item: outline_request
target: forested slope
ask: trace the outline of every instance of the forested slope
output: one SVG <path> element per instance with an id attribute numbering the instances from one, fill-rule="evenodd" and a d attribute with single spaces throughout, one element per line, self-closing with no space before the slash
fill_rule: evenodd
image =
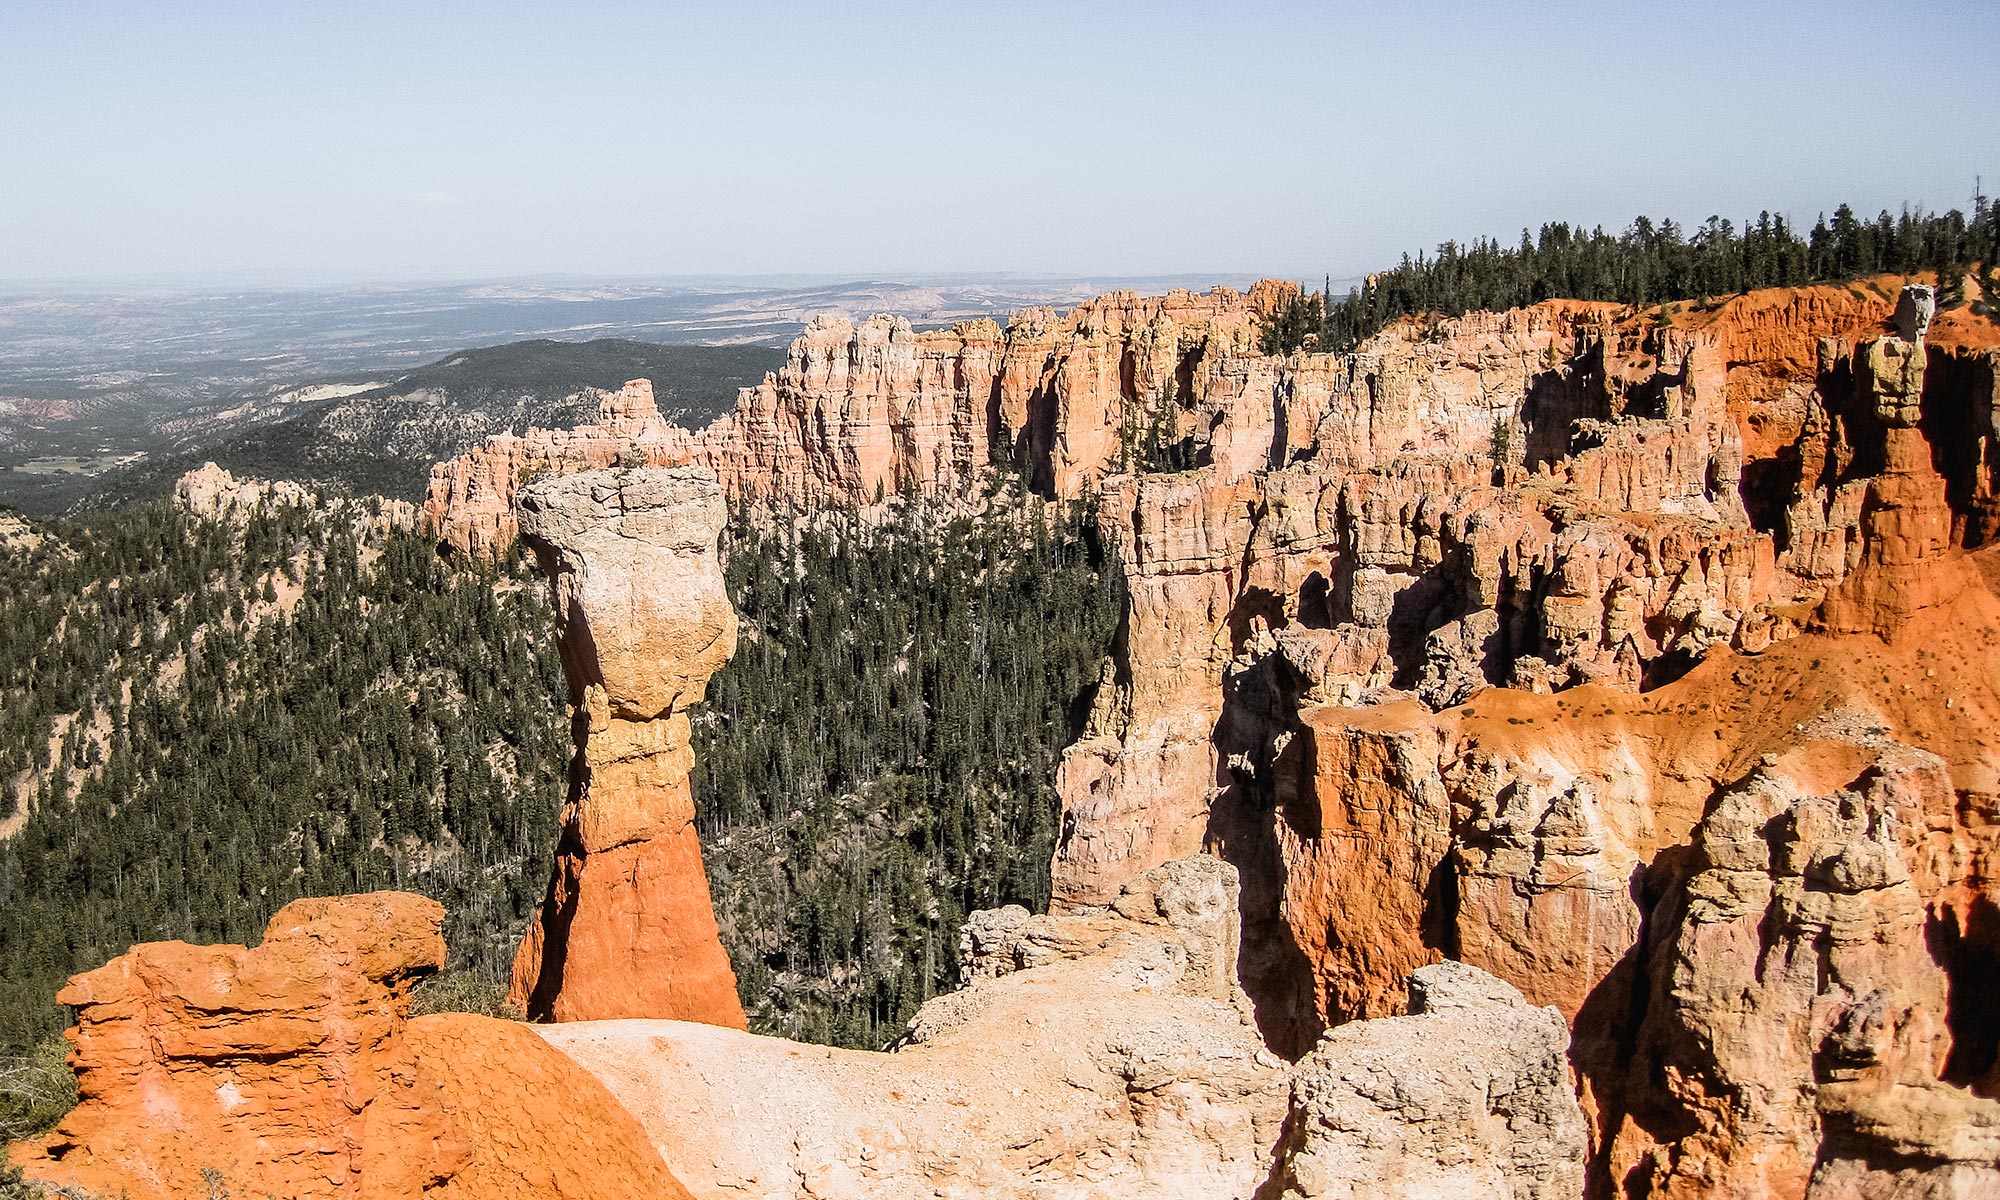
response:
<path id="1" fill-rule="evenodd" d="M 492 1006 L 530 909 L 545 886 L 570 743 L 545 587 L 521 561 L 484 571 L 440 560 L 433 543 L 345 501 L 267 509 L 239 525 L 196 520 L 163 502 L 46 526 L 0 550 L 0 783 L 0 1053 L 36 1043 L 65 1023 L 52 998 L 64 979 L 145 940 L 247 941 L 291 898 L 397 887 L 431 894 L 447 904 L 453 975 L 438 1003 Z M 840 1044 L 877 1045 L 896 1035 L 918 1002 L 955 984 L 957 933 L 967 911 L 1009 902 L 1045 906 L 1056 815 L 1053 768 L 1103 660 L 1117 612 L 1117 574 L 1097 548 L 1087 512 L 1029 503 L 979 522 L 906 516 L 879 529 L 838 513 L 760 533 L 739 519 L 726 545 L 730 593 L 745 618 L 741 647 L 696 715 L 696 792 L 723 931 L 757 1027 Z"/>
<path id="2" fill-rule="evenodd" d="M 695 792 L 718 915 L 753 1028 L 805 1040 L 874 1047 L 897 1037 L 920 1002 L 955 985 L 959 931 L 969 911 L 1012 903 L 1045 910 L 1059 804 L 1052 785 L 1061 749 L 1074 739 L 1117 623 L 1123 577 L 1099 546 L 1089 510 L 1028 500 L 1026 508 L 999 507 L 983 520 L 938 518 L 916 508 L 877 528 L 838 513 L 761 532 L 738 519 L 725 544 L 728 587 L 744 623 L 736 657 L 711 682 L 708 702 L 695 713 Z"/>
<path id="3" fill-rule="evenodd" d="M 1752 289 L 1850 281 L 1881 273 L 1933 273 L 1940 284 L 1940 308 L 1971 301 L 1985 310 L 1995 303 L 1994 251 L 2000 247 L 2000 204 L 1976 195 L 1970 216 L 1956 209 L 1940 214 L 1906 208 L 1895 216 L 1883 210 L 1871 221 L 1844 203 L 1803 232 L 1782 216 L 1766 211 L 1740 225 L 1715 215 L 1690 232 L 1671 219 L 1637 218 L 1618 234 L 1555 221 L 1521 234 L 1517 245 L 1490 238 L 1440 244 L 1433 253 L 1405 254 L 1397 266 L 1372 274 L 1342 301 L 1326 291 L 1301 296 L 1274 318 L 1263 333 L 1266 353 L 1295 351 L 1311 336 L 1320 350 L 1345 351 L 1401 317 L 1432 313 L 1453 316 L 1476 310 L 1499 311 L 1556 298 L 1648 305 L 1731 295 Z M 1961 283 L 1976 267 L 1982 286 L 1978 298 L 1967 295 Z"/>
<path id="4" fill-rule="evenodd" d="M 543 888 L 569 746 L 544 590 L 518 565 L 496 576 L 446 566 L 427 540 L 372 518 L 361 505 L 265 510 L 241 527 L 195 520 L 168 504 L 151 504 L 84 522 L 56 523 L 33 551 L 0 550 L 0 813 L 13 812 L 0 853 L 0 1044 L 21 1046 L 62 1024 L 51 997 L 68 973 L 98 965 L 138 940 L 253 941 L 273 911 L 295 897 L 399 887 L 430 893 L 448 904 L 453 965 L 499 980 L 521 921 Z"/>

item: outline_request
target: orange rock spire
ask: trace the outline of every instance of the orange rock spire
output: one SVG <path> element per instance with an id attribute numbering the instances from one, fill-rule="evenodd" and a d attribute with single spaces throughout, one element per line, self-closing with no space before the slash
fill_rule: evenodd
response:
<path id="1" fill-rule="evenodd" d="M 736 648 L 736 616 L 725 593 L 715 545 L 727 513 L 715 478 L 699 468 L 600 471 L 541 480 L 522 490 L 516 502 L 521 529 L 552 583 L 563 664 L 575 704 L 576 753 L 551 888 L 517 955 L 510 996 L 536 1018 L 561 1021 L 633 1017 L 675 1018 L 743 1028 L 746 1024 L 730 965 L 720 942 L 694 824 L 688 710 Z"/>

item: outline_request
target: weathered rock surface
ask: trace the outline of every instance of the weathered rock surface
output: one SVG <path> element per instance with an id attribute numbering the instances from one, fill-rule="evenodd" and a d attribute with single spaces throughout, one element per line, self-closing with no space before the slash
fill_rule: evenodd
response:
<path id="1" fill-rule="evenodd" d="M 1064 758 L 1054 914 L 978 913 L 964 931 L 965 990 L 932 1002 L 893 1054 L 828 1051 L 684 1021 L 596 1020 L 542 1031 L 606 1083 L 695 1195 L 1565 1195 L 1926 1198 L 2000 1190 L 2000 881 L 2000 601 L 1993 595 L 2000 502 L 1994 330 L 1960 308 L 1924 320 L 1924 297 L 1872 282 L 1644 311 L 1565 302 L 1393 326 L 1352 355 L 1256 355 L 1256 321 L 1285 291 L 1104 297 L 1075 311 L 919 334 L 891 319 L 816 323 L 734 416 L 698 434 L 667 427 L 635 384 L 588 430 L 502 439 L 437 471 L 428 516 L 448 543 L 492 554 L 524 531 L 554 583 L 580 744 L 558 873 L 517 966 L 516 994 L 553 1018 L 676 1015 L 741 1026 L 691 832 L 685 716 L 734 635 L 711 558 L 723 497 L 802 507 L 916 492 L 956 503 L 1011 469 L 1050 495 L 1100 494 L 1099 522 L 1127 570 L 1128 612 L 1083 737 Z M 1135 474 L 1134 430 L 1163 431 L 1195 470 Z M 654 469 L 522 481 L 617 462 L 705 465 L 718 479 Z M 1585 1126 L 1562 1101 L 1573 1070 Z"/>
<path id="2" fill-rule="evenodd" d="M 259 508 L 313 503 L 313 496 L 303 485 L 287 480 L 268 481 L 251 478 L 238 480 L 232 473 L 212 462 L 206 462 L 199 467 L 185 473 L 175 482 L 174 501 L 192 516 L 209 520 L 245 520 Z"/>
<path id="3" fill-rule="evenodd" d="M 1286 1064 L 1265 1050 L 1244 1015 L 1234 979 L 1235 872 L 1215 859 L 1197 858 L 1167 865 L 1136 880 L 1111 909 L 1059 918 L 1012 915 L 1005 951 L 992 946 L 970 956 L 980 977 L 968 989 L 933 1000 L 914 1019 L 907 1043 L 890 1053 L 837 1050 L 684 1023 L 628 1021 L 549 1026 L 541 1034 L 600 1077 L 647 1129 L 670 1166 L 695 1195 L 834 1198 L 959 1196 L 1250 1197 L 1264 1180 L 1286 1111 Z M 1009 971 L 1019 951 L 1033 964 Z"/>
<path id="4" fill-rule="evenodd" d="M 1425 969 L 1409 985 L 1429 998 L 1420 1016 L 1345 1026 L 1295 1070 L 1261 1044 L 1236 981 L 1236 872 L 1211 856 L 1174 861 L 1136 877 L 1108 907 L 1037 917 L 1017 908 L 976 914 L 966 930 L 961 959 L 969 987 L 926 1004 L 904 1043 L 887 1053 L 832 1050 L 681 1023 L 625 1021 L 549 1026 L 541 1034 L 597 1074 L 650 1131 L 663 1156 L 695 1195 L 840 1198 L 960 1196 L 1151 1197 L 1349 1196 L 1370 1176 L 1392 1196 L 1577 1196 L 1587 1144 L 1563 1051 L 1568 1037 L 1559 1014 L 1531 1009 L 1507 985 L 1457 963 Z M 742 1104 L 744 1094 L 784 1098 L 780 1103 Z"/>
<path id="5" fill-rule="evenodd" d="M 1159 1197 L 1346 1196 L 1371 1171 L 1396 1195 L 1557 1196 L 1583 1169 L 1582 1125 L 1562 1056 L 1563 1024 L 1488 975 L 1451 963 L 1413 976 L 1416 1016 L 1344 1026 L 1297 1070 L 1262 1045 L 1237 982 L 1237 872 L 1214 857 L 1196 856 L 1143 873 L 1106 908 L 1038 917 L 1017 908 L 977 914 L 966 930 L 962 961 L 969 987 L 927 1003 L 895 1050 L 872 1053 L 803 1045 L 706 1024 L 635 1019 L 534 1026 L 456 1014 L 405 1020 L 410 983 L 442 960 L 437 905 L 399 893 L 296 903 L 278 916 L 262 948 L 147 945 L 72 984 L 81 1026 L 73 1035 L 86 1102 L 24 1158 L 34 1179 L 151 1199 L 217 1195 L 517 1197 Z"/>
<path id="6" fill-rule="evenodd" d="M 207 1200 L 223 1192 L 244 1196 L 409 1198 L 684 1197 L 634 1122 L 596 1080 L 517 1023 L 454 1013 L 407 1020 L 410 987 L 443 963 L 442 909 L 433 901 L 400 892 L 295 902 L 276 914 L 259 948 L 150 943 L 73 980 L 60 999 L 78 1010 L 72 1056 L 82 1101 L 53 1132 L 15 1155 L 31 1180 L 138 1200 Z"/>
<path id="7" fill-rule="evenodd" d="M 1753 516 L 1725 374 L 1663 335 L 1645 345 L 1672 374 L 1617 385 L 1609 416 L 1561 404 L 1573 434 L 1563 456 L 1495 488 L 1469 456 L 1412 454 L 1366 470 L 1316 459 L 1228 481 L 1216 469 L 1111 482 L 1103 512 L 1131 573 L 1130 625 L 1090 729 L 1064 766 L 1065 838 L 1056 862 L 1058 899 L 1083 903 L 1146 862 L 1163 836 L 1203 842 L 1244 870 L 1243 977 L 1272 1044 L 1303 1049 L 1319 1026 L 1401 1012 L 1404 975 L 1442 956 L 1481 966 L 1567 1016 L 1594 1134 L 1593 1189 L 1632 1195 L 1927 1195 L 2000 1186 L 1992 1144 L 1994 1039 L 1966 1014 L 1992 999 L 2000 942 L 1990 919 L 1999 756 L 1987 748 L 2000 713 L 2000 607 L 1961 546 L 1984 536 L 1972 514 L 1987 488 L 1992 356 L 1875 337 L 1852 349 L 1823 344 L 1791 453 L 1772 460 Z M 1169 713 L 1183 734 L 1157 736 Z"/>
<path id="8" fill-rule="evenodd" d="M 1924 351 L 1843 350 L 1818 331 L 1849 328 L 1858 315 L 1813 289 L 1783 305 L 1755 294 L 1726 304 L 1746 325 L 1640 326 L 1612 306 L 1559 304 L 1386 331 L 1356 356 L 1301 356 L 1263 372 L 1292 380 L 1291 401 L 1329 375 L 1311 444 L 1301 445 L 1275 421 L 1256 435 L 1293 459 L 1235 475 L 1221 456 L 1197 471 L 1109 479 L 1099 519 L 1123 555 L 1131 598 L 1129 624 L 1084 738 L 1069 752 L 1059 783 L 1070 819 L 1055 867 L 1058 903 L 1099 903 L 1123 878 L 1214 833 L 1216 800 L 1253 777 L 1270 732 L 1252 710 L 1273 681 L 1237 676 L 1282 656 L 1318 702 L 1352 703 L 1393 690 L 1445 708 L 1492 684 L 1544 691 L 1594 682 L 1628 691 L 1670 680 L 1715 645 L 1753 652 L 1809 626 L 1856 630 L 1922 600 L 1877 593 L 1899 577 L 1922 593 L 1927 577 L 1864 571 L 1863 553 L 1928 557 L 1940 577 L 1964 572 L 1933 549 L 1982 541 L 1992 526 L 1992 352 L 1928 348 L 1938 382 L 1923 401 Z M 1745 446 L 1772 444 L 1771 380 L 1804 371 L 1792 440 L 1754 460 Z M 1957 502 L 1943 506 L 1934 455 Z M 1238 397 L 1231 413 L 1267 411 Z M 1902 405 L 1899 425 L 1875 414 Z"/>
<path id="9" fill-rule="evenodd" d="M 516 497 L 521 529 L 551 582 L 562 662 L 574 703 L 576 750 L 551 888 L 517 955 L 510 996 L 533 1017 L 560 1021 L 630 1017 L 661 1017 L 746 1027 L 732 969 L 720 942 L 694 822 L 688 708 L 700 700 L 709 678 L 734 653 L 737 625 L 716 556 L 716 542 L 726 519 L 723 496 L 713 477 L 699 468 L 645 468 L 556 476 L 533 483 Z"/>
<path id="10" fill-rule="evenodd" d="M 598 469 L 619 465 L 677 465 L 688 461 L 687 433 L 669 425 L 658 411 L 650 381 L 638 380 L 600 396 L 598 423 L 569 430 L 529 429 L 523 436 L 504 432 L 471 452 L 433 467 L 422 518 L 424 527 L 438 532 L 443 543 L 471 557 L 492 558 L 509 549 L 520 537 L 514 505 L 516 491 L 540 476 Z"/>
<path id="11" fill-rule="evenodd" d="M 1448 961 L 1422 968 L 1409 976 L 1409 1016 L 1346 1024 L 1330 1032 L 1294 1072 L 1291 1120 L 1275 1181 L 1288 1199 L 1416 1200 L 1437 1197 L 1506 1200 L 1571 1200 L 1583 1193 L 1587 1129 L 1570 1083 L 1567 1028 L 1559 1012 L 1530 1007 L 1515 989 L 1475 968 Z"/>
<path id="12" fill-rule="evenodd" d="M 734 501 L 792 507 L 869 506 L 907 493 L 955 503 L 989 487 L 996 467 L 1073 498 L 1120 465 L 1124 435 L 1165 403 L 1168 388 L 1189 397 L 1198 363 L 1253 350 L 1258 318 L 1296 287 L 1266 282 L 1245 295 L 1221 287 L 1203 296 L 1179 290 L 1160 298 L 1113 292 L 1064 317 L 1044 308 L 1016 313 L 1005 332 L 986 319 L 962 323 L 949 330 L 915 331 L 901 318 L 879 314 L 858 326 L 841 317 L 817 317 L 793 343 L 785 366 L 739 396 L 736 410 L 698 433 L 670 426 L 657 413 L 650 384 L 641 379 L 602 399 L 599 423 L 572 430 L 500 435 L 476 450 L 433 469 L 424 522 L 456 551 L 486 558 L 506 550 L 518 535 L 512 507 L 515 489 L 536 476 L 628 464 L 707 467 Z M 1176 436 L 1194 436 L 1196 418 L 1176 404 Z"/>
<path id="13" fill-rule="evenodd" d="M 1553 305 L 1447 323 L 1437 338 L 1391 330 L 1355 356 L 1303 356 L 1276 370 L 1326 379 L 1311 442 L 1291 448 L 1292 462 L 1235 475 L 1221 462 L 1182 474 L 1126 476 L 1107 481 L 1099 510 L 1104 534 L 1120 548 L 1131 598 L 1126 636 L 1083 739 L 1067 755 L 1059 785 L 1069 820 L 1054 872 L 1058 903 L 1096 903 L 1125 876 L 1212 833 L 1214 802 L 1274 749 L 1255 743 L 1261 723 L 1226 713 L 1235 675 L 1273 657 L 1280 641 L 1311 669 L 1316 699 L 1350 702 L 1397 688 L 1440 708 L 1494 683 L 1550 688 L 1598 681 L 1629 689 L 1718 643 L 1767 641 L 1795 602 L 1793 581 L 1776 569 L 1772 539 L 1753 525 L 1738 494 L 1742 439 L 1724 401 L 1723 370 L 1709 341 L 1683 341 L 1671 331 L 1635 335 L 1611 323 L 1606 306 Z M 1295 445 L 1275 421 L 1260 436 Z"/>

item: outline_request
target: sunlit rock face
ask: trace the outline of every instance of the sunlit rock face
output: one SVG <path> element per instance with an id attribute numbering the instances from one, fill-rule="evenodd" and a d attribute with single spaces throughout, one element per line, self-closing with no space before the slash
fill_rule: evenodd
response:
<path id="1" fill-rule="evenodd" d="M 274 916 L 259 947 L 149 943 L 71 981 L 60 997 L 78 1013 L 71 1039 L 81 1101 L 51 1134 L 13 1153 L 31 1180 L 88 1194 L 147 1200 L 213 1200 L 217 1195 L 475 1200 L 542 1197 L 685 1197 L 637 1125 L 595 1078 L 518 1023 L 458 1013 L 408 1019 L 411 986 L 444 962 L 441 906 L 417 895 L 387 893 L 296 901 Z"/>
<path id="2" fill-rule="evenodd" d="M 1405 975 L 1440 958 L 1479 966 L 1564 1014 L 1592 1127 L 1591 1189 L 1633 1195 L 1930 1195 L 1993 1187 L 1993 1041 L 1972 1017 L 2000 963 L 1992 913 L 2000 615 L 1971 547 L 1990 537 L 1993 350 L 1909 341 L 1888 332 L 1888 302 L 1854 341 L 1828 332 L 1853 314 L 1810 298 L 1742 305 L 1746 328 L 1628 330 L 1617 313 L 1579 306 L 1527 376 L 1498 376 L 1514 402 L 1467 453 L 1466 397 L 1436 392 L 1468 360 L 1454 340 L 1538 328 L 1525 313 L 1441 323 L 1415 342 L 1377 338 L 1377 391 L 1430 421 L 1381 459 L 1336 404 L 1314 451 L 1289 466 L 1233 477 L 1222 467 L 1109 481 L 1100 518 L 1123 552 L 1132 601 L 1089 728 L 1062 767 L 1066 819 L 1055 865 L 1058 904 L 1087 905 L 1156 858 L 1198 843 L 1238 864 L 1244 881 L 1243 979 L 1270 1043 L 1303 1053 L 1323 1027 L 1403 1012 Z M 1788 441 L 1773 436 L 1778 407 L 1799 408 Z M 1773 357 L 1749 364 L 1725 356 L 1759 345 Z M 1552 411 L 1567 440 L 1538 432 Z"/>
<path id="3" fill-rule="evenodd" d="M 1667 314 L 1569 302 L 1393 326 L 1351 355 L 1257 353 L 1257 320 L 1284 292 L 1108 296 L 1076 310 L 920 333 L 892 320 L 817 323 L 733 417 L 699 434 L 666 427 L 635 384 L 590 431 L 499 441 L 438 471 L 433 523 L 450 543 L 486 554 L 524 537 L 553 579 L 579 742 L 559 870 L 517 965 L 516 995 L 553 1024 L 542 1035 L 603 1081 L 694 1195 L 1018 1194 L 1022 1177 L 1060 1194 L 1939 1197 L 2000 1191 L 2000 1072 L 1989 1014 L 1999 1005 L 2000 605 L 1988 584 L 1999 512 L 1992 339 L 1956 309 L 1923 328 L 1923 297 L 1872 287 L 1772 290 Z M 810 508 L 913 494 L 958 504 L 1005 480 L 1052 495 L 1091 495 L 1127 578 L 1128 608 L 1083 733 L 1062 762 L 1053 914 L 977 913 L 964 935 L 968 989 L 932 1003 L 894 1054 L 829 1051 L 743 1034 L 692 836 L 685 714 L 734 641 L 712 549 L 726 499 Z M 1172 443 L 1172 463 L 1147 461 L 1139 433 Z"/>
<path id="4" fill-rule="evenodd" d="M 573 702 L 576 751 L 551 888 L 516 957 L 511 995 L 533 1017 L 557 1021 L 656 1016 L 745 1027 L 732 969 L 721 945 L 694 823 L 688 709 L 702 697 L 708 680 L 734 652 L 738 624 L 724 588 L 715 545 L 726 518 L 722 492 L 712 476 L 698 468 L 640 468 L 556 476 L 530 484 L 516 499 L 520 529 L 551 582 L 561 655 Z"/>
<path id="5" fill-rule="evenodd" d="M 1064 497 L 1078 497 L 1132 461 L 1127 447 L 1136 426 L 1155 424 L 1164 438 L 1208 441 L 1207 424 L 1194 399 L 1208 365 L 1255 352 L 1258 317 L 1298 289 L 1267 280 L 1243 295 L 1227 288 L 1154 297 L 1112 292 L 1063 316 L 1043 307 L 1015 314 L 1004 330 L 990 319 L 962 322 L 946 330 L 915 330 L 901 317 L 877 315 L 858 325 L 840 316 L 817 316 L 791 345 L 785 366 L 740 393 L 735 410 L 699 432 L 670 426 L 657 413 L 650 383 L 640 379 L 601 397 L 599 421 L 579 428 L 503 434 L 433 470 L 422 519 L 447 548 L 474 557 L 494 557 L 518 540 L 514 493 L 534 477 L 617 465 L 704 466 L 733 502 L 786 508 L 873 507 L 886 500 L 915 495 L 943 504 L 973 503 L 1003 476 Z"/>

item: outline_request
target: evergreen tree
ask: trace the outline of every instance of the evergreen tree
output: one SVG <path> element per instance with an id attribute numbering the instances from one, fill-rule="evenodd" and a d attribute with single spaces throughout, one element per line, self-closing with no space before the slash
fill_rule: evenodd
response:
<path id="1" fill-rule="evenodd" d="M 1763 287 L 1846 282 L 1881 273 L 1935 273 L 1943 308 L 1966 302 L 1962 279 L 1976 267 L 1982 280 L 1992 275 L 1995 248 L 2000 245 L 2000 220 L 1991 201 L 1975 193 L 1971 218 L 1956 209 L 1939 215 L 1908 209 L 1867 220 L 1843 203 L 1801 237 L 1783 217 L 1766 212 L 1739 225 L 1714 215 L 1688 235 L 1673 221 L 1638 217 L 1620 234 L 1550 222 L 1512 246 L 1481 238 L 1465 246 L 1447 240 L 1431 254 L 1406 255 L 1395 268 L 1376 273 L 1337 304 L 1312 294 L 1300 294 L 1264 321 L 1261 344 L 1265 353 L 1287 354 L 1305 345 L 1304 330 L 1316 330 L 1315 350 L 1346 351 L 1397 319 L 1424 314 L 1458 315 L 1477 310 L 1503 310 L 1557 297 L 1650 306 L 1672 301 L 1708 301 Z"/>

